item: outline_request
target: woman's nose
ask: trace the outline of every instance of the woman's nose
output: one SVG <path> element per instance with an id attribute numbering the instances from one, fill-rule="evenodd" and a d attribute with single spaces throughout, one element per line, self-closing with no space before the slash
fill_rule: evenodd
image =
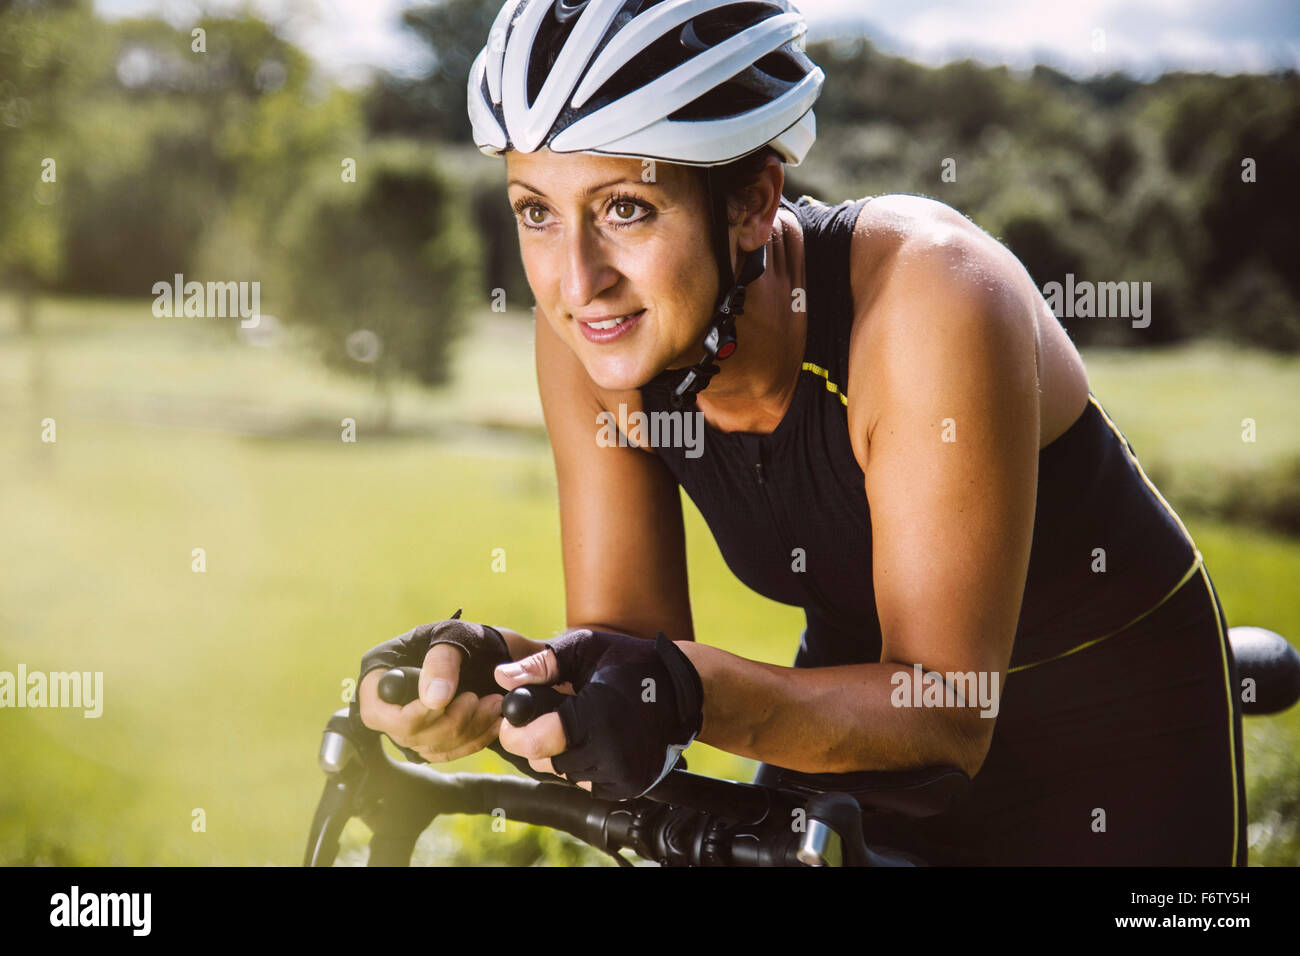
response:
<path id="1" fill-rule="evenodd" d="M 569 308 L 574 311 L 580 310 L 617 281 L 617 274 L 604 256 L 598 237 L 588 228 L 572 229 L 565 239 L 563 277 L 561 291 Z"/>

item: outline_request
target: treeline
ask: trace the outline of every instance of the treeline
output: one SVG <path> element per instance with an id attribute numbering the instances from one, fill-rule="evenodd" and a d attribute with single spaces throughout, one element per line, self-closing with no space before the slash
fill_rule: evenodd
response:
<path id="1" fill-rule="evenodd" d="M 1153 345 L 1212 335 L 1283 351 L 1300 351 L 1300 275 L 1293 224 L 1300 215 L 1300 189 L 1291 168 L 1300 152 L 1300 77 L 1294 72 L 1226 77 L 1172 73 L 1145 84 L 1117 72 L 1082 82 L 1043 66 L 1025 74 L 964 61 L 933 69 L 882 53 L 861 38 L 809 45 L 808 53 L 827 75 L 816 109 L 819 137 L 805 164 L 787 170 L 788 194 L 808 193 L 828 201 L 886 193 L 918 193 L 949 203 L 1007 244 L 1020 257 L 1039 286 L 1073 277 L 1090 282 L 1151 282 L 1151 325 L 1062 317 L 1078 343 Z M 425 78 L 380 77 L 366 97 L 365 112 L 371 134 L 397 134 L 460 146 L 471 141 L 464 96 L 467 72 L 500 6 L 495 0 L 449 0 L 406 12 L 405 23 L 433 51 L 438 67 Z M 480 195 L 491 286 L 526 291 L 514 254 L 515 236 L 498 173 Z"/>
<path id="2" fill-rule="evenodd" d="M 819 49 L 828 84 L 818 107 L 820 156 L 808 165 L 808 180 L 836 195 L 912 192 L 943 199 L 1008 244 L 1040 286 L 1072 276 L 1092 282 L 1151 281 L 1153 319 L 1147 328 L 1089 318 L 1062 320 L 1079 343 L 1156 344 L 1212 335 L 1288 352 L 1300 351 L 1300 283 L 1293 224 L 1300 213 L 1300 189 L 1291 168 L 1300 152 L 1300 76 L 1295 72 L 1227 77 L 1171 73 L 1147 84 L 1116 74 L 1081 82 L 1042 66 L 1023 76 L 965 61 L 932 70 L 878 52 L 864 42 Z M 941 176 L 945 158 L 955 160 L 955 182 Z"/>
<path id="3" fill-rule="evenodd" d="M 260 20 L 205 18 L 187 30 L 155 19 L 103 21 L 87 2 L 11 4 L 0 8 L 0 277 L 10 290 L 148 296 L 153 284 L 180 274 L 196 280 L 259 281 L 264 311 L 315 326 L 330 359 L 384 377 L 403 373 L 430 384 L 445 379 L 447 347 L 468 310 L 489 305 L 497 288 L 511 305 L 530 305 L 500 163 L 480 156 L 472 145 L 465 109 L 466 75 L 499 7 L 497 0 L 445 0 L 405 12 L 406 25 L 430 47 L 436 65 L 425 78 L 379 75 L 367 89 L 353 92 L 326 82 L 307 57 Z M 946 201 L 1010 246 L 1038 282 L 1151 282 L 1150 326 L 1092 318 L 1063 319 L 1078 342 L 1151 345 L 1213 335 L 1285 351 L 1300 351 L 1300 282 L 1292 224 L 1300 214 L 1300 197 L 1290 165 L 1300 153 L 1300 81 L 1295 73 L 1228 77 L 1170 74 L 1146 84 L 1116 74 L 1082 82 L 1043 67 L 1025 75 L 962 61 L 935 70 L 882 54 L 862 40 L 808 46 L 828 77 L 817 108 L 819 140 L 804 165 L 787 170 L 788 194 L 807 192 L 827 201 L 888 192 L 918 193 Z M 344 342 L 359 330 L 374 332 L 381 347 L 359 358 Z"/>
<path id="4" fill-rule="evenodd" d="M 155 19 L 103 21 L 84 2 L 11 6 L 0 11 L 0 282 L 24 299 L 26 325 L 38 320 L 32 305 L 40 292 L 150 297 L 157 282 L 258 282 L 262 313 L 314 327 L 327 360 L 386 382 L 401 374 L 432 385 L 446 379 L 448 346 L 482 285 L 479 239 L 467 196 L 438 150 L 414 140 L 368 136 L 360 95 L 323 81 L 308 58 L 261 20 L 204 18 L 186 30 Z M 363 349 L 347 347 L 358 332 L 370 333 Z"/>

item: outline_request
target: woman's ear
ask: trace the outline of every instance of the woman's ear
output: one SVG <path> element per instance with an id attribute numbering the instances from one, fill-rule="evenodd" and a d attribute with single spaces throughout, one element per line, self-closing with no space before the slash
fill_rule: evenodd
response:
<path id="1" fill-rule="evenodd" d="M 751 251 L 765 245 L 771 237 L 784 186 L 784 164 L 775 156 L 769 156 L 767 162 L 759 172 L 754 183 L 745 189 L 746 208 L 739 222 L 738 243 L 741 250 Z"/>

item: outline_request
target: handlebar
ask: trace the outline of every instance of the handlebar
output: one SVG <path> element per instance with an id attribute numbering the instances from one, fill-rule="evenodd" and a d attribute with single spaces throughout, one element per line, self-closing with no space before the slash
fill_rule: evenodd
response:
<path id="1" fill-rule="evenodd" d="M 555 711 L 563 700 L 564 695 L 550 687 L 533 685 L 515 688 L 505 696 L 502 706 L 503 717 L 514 727 L 524 726 L 543 714 Z"/>
<path id="2" fill-rule="evenodd" d="M 820 865 L 925 866 L 924 861 L 901 851 L 868 847 L 863 837 L 863 813 L 893 813 L 916 818 L 944 812 L 964 797 L 971 781 L 963 772 L 948 766 L 905 771 L 868 771 L 844 774 L 807 774 L 773 768 L 770 787 L 711 778 L 675 769 L 645 797 L 606 802 L 568 783 L 544 783 L 491 774 L 443 774 L 430 767 L 395 761 L 384 753 L 379 732 L 352 723 L 346 707 L 329 717 L 318 759 L 328 778 L 310 832 L 303 865 L 328 866 L 336 859 L 341 829 L 352 816 L 360 816 L 372 829 L 369 866 L 408 865 L 417 838 L 438 814 L 504 814 L 508 819 L 562 830 L 613 856 L 622 866 L 632 865 L 619 853 L 624 848 L 664 865 L 725 866 L 791 866 Z M 1259 628 L 1235 627 L 1228 632 L 1240 676 L 1254 680 L 1259 688 L 1258 702 L 1245 708 L 1246 713 L 1275 713 L 1300 701 L 1300 655 L 1279 635 Z M 503 702 L 503 717 L 518 727 L 557 707 L 564 697 L 552 688 L 532 685 L 509 692 Z M 417 697 L 420 668 L 402 667 L 383 674 L 378 695 L 388 703 L 405 704 Z"/>
<path id="3" fill-rule="evenodd" d="M 681 770 L 672 771 L 649 795 L 625 801 L 604 801 L 571 784 L 529 781 L 511 776 L 439 772 L 429 767 L 394 761 L 384 753 L 378 732 L 353 726 L 346 707 L 329 718 L 319 760 L 328 777 L 309 838 L 303 865 L 328 867 L 337 855 L 339 835 L 348 818 L 359 815 L 373 831 L 369 866 L 407 865 L 416 840 L 438 814 L 503 814 L 507 819 L 559 829 L 629 865 L 619 851 L 626 849 L 663 865 L 710 866 L 799 866 L 816 865 L 915 866 L 924 862 L 902 852 L 867 848 L 863 837 L 861 805 L 843 792 L 807 793 L 704 777 Z M 530 686 L 509 693 L 502 712 L 516 727 L 557 706 L 563 695 L 549 687 Z M 419 668 L 393 668 L 380 678 L 379 695 L 388 703 L 403 704 L 417 697 Z"/>
<path id="4" fill-rule="evenodd" d="M 565 695 L 549 686 L 530 685 L 517 688 L 505 695 L 502 707 L 502 714 L 511 725 L 516 727 L 523 726 L 545 713 L 551 712 L 558 708 Z M 390 669 L 380 679 L 378 686 L 378 696 L 387 703 L 402 706 L 418 698 L 418 683 L 421 672 L 419 668 L 407 666 Z"/>

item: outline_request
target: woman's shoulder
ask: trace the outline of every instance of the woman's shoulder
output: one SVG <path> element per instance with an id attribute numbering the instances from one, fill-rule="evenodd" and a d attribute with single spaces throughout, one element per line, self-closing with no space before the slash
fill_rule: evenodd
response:
<path id="1" fill-rule="evenodd" d="M 862 196 L 862 215 L 870 218 L 874 217 L 890 224 L 894 228 L 908 232 L 936 225 L 963 226 L 978 229 L 972 220 L 953 207 L 941 200 L 918 194 L 893 193 Z"/>
<path id="2" fill-rule="evenodd" d="M 863 431 L 879 410 L 882 382 L 904 380 L 924 373 L 945 354 L 960 353 L 968 360 L 977 353 L 995 364 L 1026 348 L 1032 358 L 1036 348 L 1034 290 L 1032 280 L 1012 252 L 957 210 L 943 202 L 918 195 L 892 194 L 873 197 L 863 205 L 855 224 L 850 256 L 853 317 L 848 349 L 849 413 L 851 429 Z M 1001 349 L 971 348 L 989 342 L 1002 343 Z"/>
<path id="3" fill-rule="evenodd" d="M 926 196 L 911 194 L 883 194 L 864 198 L 855 224 L 854 245 L 900 248 L 907 247 L 912 254 L 968 241 L 996 241 L 968 217 L 947 203 Z"/>
<path id="4" fill-rule="evenodd" d="M 891 286 L 905 285 L 927 290 L 929 297 L 1012 296 L 1028 304 L 1032 281 L 1012 252 L 963 213 L 939 200 L 914 194 L 887 194 L 864 198 L 854 226 L 850 260 L 855 319 L 869 313 L 874 302 Z"/>

